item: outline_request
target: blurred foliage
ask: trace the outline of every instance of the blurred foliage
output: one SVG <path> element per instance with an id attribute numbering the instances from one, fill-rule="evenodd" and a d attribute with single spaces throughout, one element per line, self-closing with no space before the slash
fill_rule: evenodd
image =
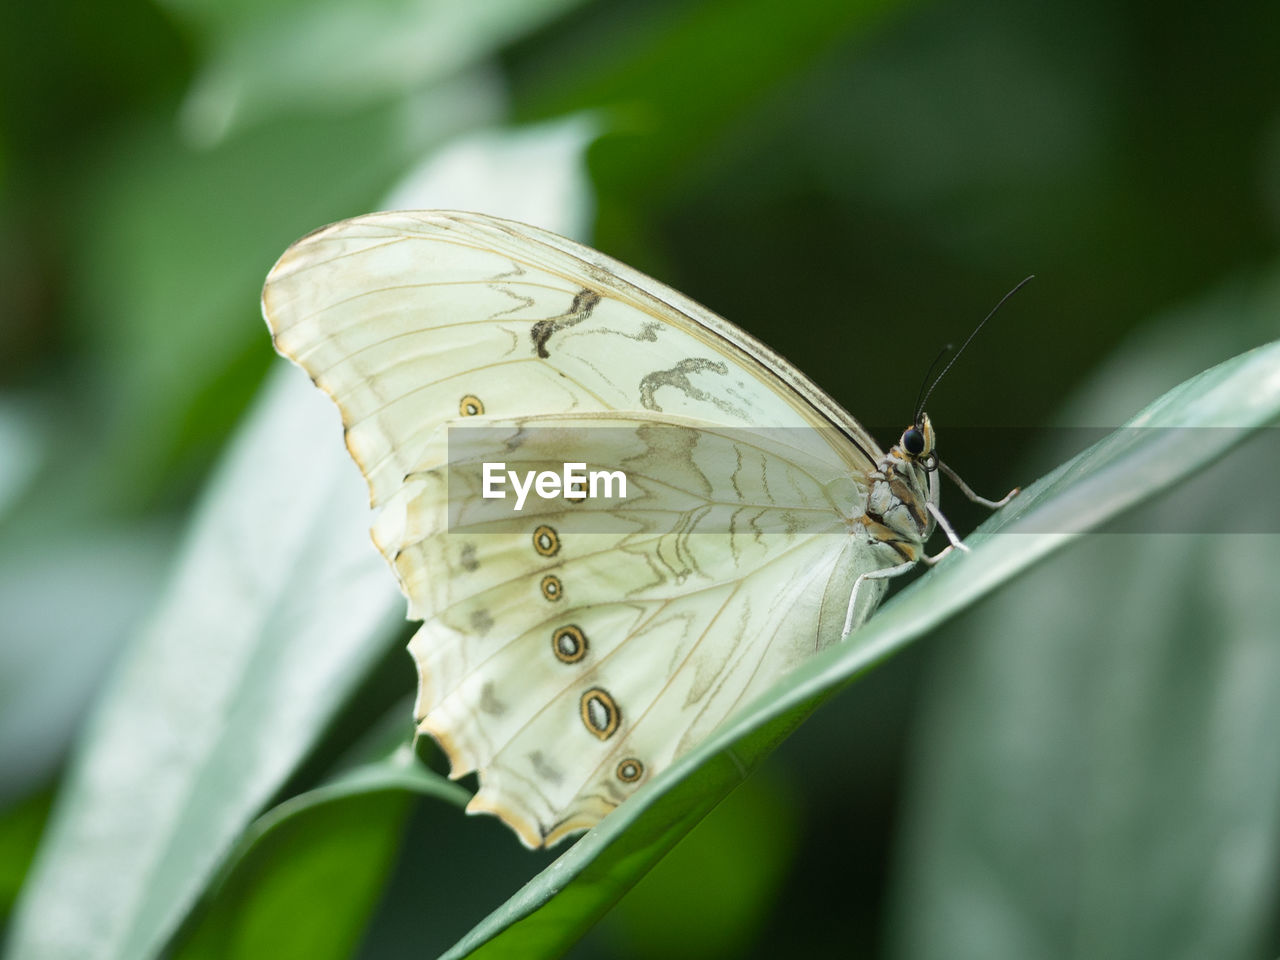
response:
<path id="1" fill-rule="evenodd" d="M 636 955 L 677 958 L 737 957 L 748 953 L 767 923 L 771 907 L 783 888 L 795 846 L 794 801 L 786 795 L 794 789 L 777 777 L 764 776 L 752 778 L 733 793 L 624 898 L 602 927 L 601 939 L 624 944 Z M 585 944 L 587 950 L 608 951 L 607 945 Z"/>
<path id="2" fill-rule="evenodd" d="M 597 246 L 683 290 L 779 349 L 886 441 L 902 428 L 924 369 L 940 344 L 957 339 L 1022 275 L 1039 277 L 1005 309 L 930 402 L 945 446 L 948 425 L 1010 425 L 1042 431 L 1041 464 L 1066 457 L 1051 426 L 1113 425 L 1188 375 L 1280 334 L 1280 88 L 1274 80 L 1280 9 L 1268 0 L 1173 10 L 1138 0 L 1080 3 L 701 0 L 452 3 L 447 0 L 64 2 L 0 6 L 0 619 L 0 850 L 5 916 L 44 826 L 49 790 L 59 790 L 51 823 L 65 822 L 95 761 L 126 782 L 132 767 L 83 752 L 119 694 L 161 700 L 224 683 L 231 709 L 226 729 L 164 731 L 178 765 L 201 737 L 222 745 L 184 790 L 269 759 L 274 778 L 244 785 L 233 808 L 184 807 L 201 840 L 166 867 L 197 888 L 154 929 L 183 930 L 191 955 L 224 955 L 234 922 L 255 936 L 307 925 L 305 887 L 280 866 L 314 861 L 353 885 L 334 955 L 391 956 L 446 948 L 550 861 L 521 851 L 502 828 L 425 799 L 407 813 L 401 793 L 331 801 L 246 852 L 237 846 L 248 818 L 329 781 L 356 737 L 404 691 L 371 681 L 400 639 L 351 637 L 330 662 L 332 709 L 258 703 L 252 678 L 306 652 L 273 648 L 270 620 L 239 651 L 216 647 L 239 595 L 213 594 L 172 606 L 189 564 L 173 544 L 274 357 L 256 305 L 262 278 L 288 242 L 323 223 L 368 210 L 458 136 L 593 113 L 601 133 L 587 151 Z M 583 944 L 584 956 L 668 956 L 690 916 L 734 925 L 704 951 L 763 956 L 840 948 L 856 956 L 1261 956 L 1278 952 L 1275 736 L 1275 539 L 1165 536 L 1097 539 L 869 676 L 816 714 L 759 773 L 765 788 L 727 800 Z M 945 454 L 976 489 L 993 492 L 1034 478 L 1014 451 L 985 448 L 970 429 Z M 234 734 L 267 715 L 292 752 L 262 759 Z M 735 878 L 748 921 L 723 906 L 732 858 L 746 853 L 759 859 Z M 1173 513 L 1234 509 L 1230 486 L 1173 507 Z M 209 887 L 214 867 L 237 850 L 246 857 L 233 871 L 220 899 Z M 279 563 L 296 573 L 315 544 L 299 534 Z M 948 492 L 948 514 L 965 530 L 977 519 Z M 262 588 L 288 613 L 287 584 Z M 268 877 L 257 900 L 245 876 Z"/>

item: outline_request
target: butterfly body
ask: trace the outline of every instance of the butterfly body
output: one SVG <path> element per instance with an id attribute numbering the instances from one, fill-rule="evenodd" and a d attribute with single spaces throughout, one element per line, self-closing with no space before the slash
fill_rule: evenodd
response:
<path id="1" fill-rule="evenodd" d="M 357 218 L 319 230 L 290 247 L 267 278 L 262 305 L 277 346 L 335 400 L 342 414 L 348 447 L 367 479 L 376 509 L 373 538 L 394 569 L 420 627 L 409 646 L 419 672 L 417 727 L 441 742 L 455 777 L 477 769 L 482 786 L 467 809 L 500 815 L 529 846 L 548 845 L 595 823 L 730 715 L 815 651 L 840 640 L 879 603 L 887 575 L 924 559 L 924 544 L 940 517 L 933 429 L 924 415 L 886 455 L 851 416 L 773 351 L 687 298 L 595 251 L 541 230 L 475 214 L 393 212 Z M 626 498 L 531 497 L 517 513 L 486 498 L 478 462 L 535 472 L 577 461 L 623 473 L 628 486 Z"/>
<path id="2" fill-rule="evenodd" d="M 869 475 L 869 492 L 861 520 L 873 540 L 895 546 L 904 561 L 919 561 L 923 556 L 923 550 L 936 525 L 935 514 L 928 509 L 931 503 L 936 511 L 940 496 L 938 474 L 933 459 L 933 427 L 926 414 L 919 429 L 924 446 L 919 454 L 910 454 L 901 442 L 878 462 L 875 469 Z"/>

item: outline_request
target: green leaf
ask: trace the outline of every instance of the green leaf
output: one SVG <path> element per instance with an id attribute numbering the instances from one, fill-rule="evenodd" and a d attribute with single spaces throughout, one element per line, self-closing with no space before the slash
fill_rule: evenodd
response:
<path id="1" fill-rule="evenodd" d="M 0 807 L 52 781 L 79 732 L 103 675 L 147 614 L 164 579 L 174 540 L 170 532 L 143 525 L 103 528 L 81 523 L 71 530 L 49 529 L 46 536 L 0 540 L 0 608 L 3 612 L 4 643 L 0 643 L 0 785 Z M 92 611 L 92 624 L 86 624 L 86 612 Z"/>
<path id="2" fill-rule="evenodd" d="M 1280 432 L 1273 423 L 1170 494 L 1144 506 L 1108 532 L 1045 565 L 967 618 L 936 662 L 917 733 L 890 930 L 891 956 L 924 960 L 1118 957 L 1237 960 L 1275 954 L 1274 893 L 1280 880 L 1280 756 L 1274 745 L 1280 722 L 1279 592 L 1274 589 L 1280 558 L 1274 479 L 1280 467 Z M 1144 389 L 1224 346 L 1274 331 L 1280 296 L 1274 273 L 1265 284 L 1234 283 L 1162 322 L 1091 379 L 1089 394 L 1071 405 L 1068 422 L 1106 422 L 1117 398 Z"/>
<path id="3" fill-rule="evenodd" d="M 1129 426 L 1102 440 L 1033 485 L 968 538 L 972 553 L 951 557 L 901 592 L 855 635 L 853 641 L 824 650 L 651 782 L 467 935 L 447 956 L 534 957 L 559 955 L 719 802 L 771 748 L 827 697 L 941 622 L 1091 529 L 1193 473 L 1240 439 L 1239 431 L 1171 429 L 1230 425 L 1248 431 L 1280 417 L 1280 344 L 1279 340 L 1218 365 L 1168 392 L 1131 420 Z"/>
<path id="4" fill-rule="evenodd" d="M 4 520 L 6 514 L 32 481 L 46 455 L 47 438 L 42 435 L 41 424 L 34 415 L 11 397 L 0 394 L 0 520 Z"/>
<path id="5" fill-rule="evenodd" d="M 504 46 L 578 4 L 582 0 L 500 0 L 462 5 L 446 0 L 366 0 L 358 5 L 345 2 L 251 4 L 237 7 L 170 0 L 170 5 L 208 25 L 211 39 L 208 57 L 183 106 L 182 124 L 190 140 L 201 145 L 215 144 L 240 127 L 286 111 L 340 113 L 387 100 L 398 100 L 475 66 Z"/>
<path id="6" fill-rule="evenodd" d="M 407 747 L 391 758 L 358 768 L 324 786 L 295 797 L 270 810 L 250 828 L 197 924 L 174 954 L 176 960 L 190 960 L 304 956 L 314 960 L 342 960 L 353 953 L 393 863 L 414 793 L 447 801 L 462 809 L 470 793 L 420 765 Z"/>
<path id="7" fill-rule="evenodd" d="M 307 382 L 284 368 L 211 482 L 162 605 L 112 677 L 88 725 L 16 916 L 11 945 L 15 956 L 136 957 L 153 955 L 176 928 L 246 824 L 274 794 L 384 648 L 387 637 L 403 616 L 403 602 L 367 535 L 368 516 L 361 481 L 340 443 L 338 418 Z"/>
<path id="8" fill-rule="evenodd" d="M 8 918 L 33 859 L 41 831 L 47 819 L 51 802 L 51 792 L 41 791 L 29 795 L 16 805 L 6 808 L 0 816 L 0 930 Z"/>
<path id="9" fill-rule="evenodd" d="M 631 956 L 705 960 L 745 956 L 769 920 L 771 906 L 784 891 L 799 832 L 787 782 L 757 774 L 735 790 L 699 824 L 648 874 L 642 878 L 594 932 L 605 936 L 606 942 L 627 944 Z"/>

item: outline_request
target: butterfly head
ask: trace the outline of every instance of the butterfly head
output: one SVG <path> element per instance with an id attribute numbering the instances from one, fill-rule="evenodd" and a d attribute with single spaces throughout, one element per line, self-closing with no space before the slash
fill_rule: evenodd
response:
<path id="1" fill-rule="evenodd" d="M 931 473 L 937 469 L 938 460 L 935 451 L 935 433 L 928 415 L 921 413 L 916 422 L 904 431 L 893 451 L 899 458 L 918 464 L 925 470 Z"/>

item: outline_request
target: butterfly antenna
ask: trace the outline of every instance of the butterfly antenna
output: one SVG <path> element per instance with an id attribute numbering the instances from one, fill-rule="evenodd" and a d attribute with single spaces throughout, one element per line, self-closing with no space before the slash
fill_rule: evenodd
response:
<path id="1" fill-rule="evenodd" d="M 919 428 L 924 402 L 927 398 L 926 389 L 930 382 L 934 370 L 945 355 L 953 348 L 953 344 L 947 343 L 940 349 L 931 363 L 921 381 L 917 396 L 913 424 Z"/>
<path id="2" fill-rule="evenodd" d="M 983 320 L 978 324 L 952 356 L 948 363 L 933 381 L 918 403 L 914 420 L 918 424 L 922 416 L 925 405 L 937 384 L 942 380 L 982 328 L 995 314 L 1007 300 L 1033 279 L 1035 275 L 1029 275 L 1007 292 Z M 934 365 L 938 362 L 935 358 Z"/>

